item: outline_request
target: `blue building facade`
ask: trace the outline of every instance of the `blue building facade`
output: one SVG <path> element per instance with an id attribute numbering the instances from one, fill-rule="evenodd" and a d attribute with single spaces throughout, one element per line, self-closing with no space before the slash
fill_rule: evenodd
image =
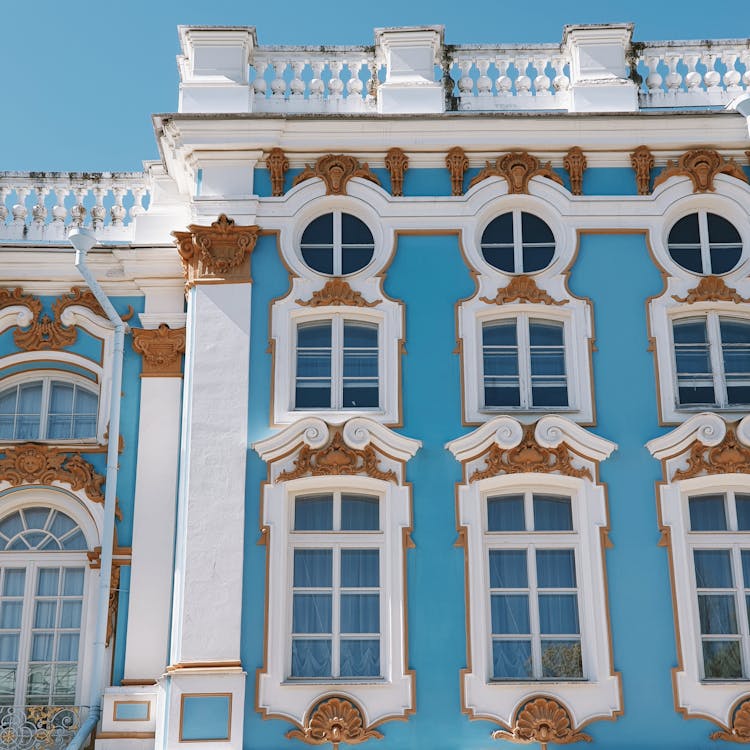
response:
<path id="1" fill-rule="evenodd" d="M 710 747 L 750 741 L 750 207 L 747 40 L 634 44 L 631 25 L 567 27 L 560 45 L 447 46 L 440 27 L 377 29 L 374 48 L 263 48 L 253 27 L 181 27 L 179 112 L 153 116 L 161 157 L 141 174 L 1 174 L 0 182 L 0 739 L 10 747 L 180 748 L 273 748 L 367 743 L 392 750 L 593 743 L 602 748 Z M 74 265 L 70 238 L 101 286 L 89 289 Z M 122 387 L 118 389 L 117 318 L 125 325 Z"/>

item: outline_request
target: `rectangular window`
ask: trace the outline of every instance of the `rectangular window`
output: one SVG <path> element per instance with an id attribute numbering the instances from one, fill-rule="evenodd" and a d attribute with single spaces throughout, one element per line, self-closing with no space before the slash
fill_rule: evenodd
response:
<path id="1" fill-rule="evenodd" d="M 578 540 L 573 531 L 571 501 L 569 497 L 527 492 L 487 498 L 487 533 L 492 654 L 492 677 L 499 680 L 583 679 L 583 673 L 576 564 L 576 549 L 570 545 Z"/>

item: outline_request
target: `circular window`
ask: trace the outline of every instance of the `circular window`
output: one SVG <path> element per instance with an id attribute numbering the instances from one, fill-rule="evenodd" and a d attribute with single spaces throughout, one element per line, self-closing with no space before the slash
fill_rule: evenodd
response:
<path id="1" fill-rule="evenodd" d="M 543 220 L 536 216 L 516 209 L 511 212 L 500 215 L 489 223 L 482 236 L 481 248 L 484 259 L 492 266 L 502 271 L 510 273 L 531 273 L 539 271 L 550 265 L 555 253 L 555 240 L 551 229 Z"/>
<path id="2" fill-rule="evenodd" d="M 697 274 L 724 274 L 735 268 L 739 262 L 742 254 L 742 240 L 736 228 L 726 219 L 716 214 L 701 211 L 688 215 L 677 221 L 670 230 L 668 238 L 668 248 L 671 258 L 684 269 Z"/>
<path id="3" fill-rule="evenodd" d="M 340 276 L 354 273 L 369 265 L 374 253 L 374 238 L 367 225 L 358 218 L 350 214 L 338 211 L 320 216 L 308 224 L 303 233 L 300 245 L 302 260 L 313 270 L 323 274 Z"/>

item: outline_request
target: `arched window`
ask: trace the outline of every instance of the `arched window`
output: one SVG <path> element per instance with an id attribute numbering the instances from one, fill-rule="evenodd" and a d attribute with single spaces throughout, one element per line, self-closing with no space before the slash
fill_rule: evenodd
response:
<path id="1" fill-rule="evenodd" d="M 17 383 L 0 391 L 0 440 L 62 440 L 95 438 L 96 434 L 98 407 L 98 395 L 95 390 L 77 381 L 48 377 L 43 377 Z"/>
<path id="2" fill-rule="evenodd" d="M 0 520 L 0 705 L 74 705 L 76 701 L 79 678 L 78 665 L 81 648 L 88 545 L 82 529 L 71 517 L 56 508 L 33 506 L 16 510 Z"/>

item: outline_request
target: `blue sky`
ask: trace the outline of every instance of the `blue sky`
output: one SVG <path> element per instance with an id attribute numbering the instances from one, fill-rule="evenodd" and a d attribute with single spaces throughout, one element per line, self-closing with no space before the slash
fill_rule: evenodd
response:
<path id="1" fill-rule="evenodd" d="M 635 40 L 718 38 L 750 35 L 750 5 L 743 0 L 710 3 L 700 0 L 625 3 L 608 0 L 493 0 L 476 0 L 468 4 L 445 0 L 376 0 L 354 3 L 320 0 L 254 3 L 235 0 L 126 0 L 106 3 L 101 0 L 20 0 L 4 3 L 0 66 L 4 83 L 0 100 L 0 170 L 51 170 L 74 171 L 139 170 L 143 159 L 157 158 L 150 114 L 176 110 L 178 79 L 175 58 L 179 51 L 177 24 L 255 25 L 260 44 L 371 44 L 375 26 L 444 24 L 447 43 L 558 42 L 565 23 L 635 22 Z"/>

